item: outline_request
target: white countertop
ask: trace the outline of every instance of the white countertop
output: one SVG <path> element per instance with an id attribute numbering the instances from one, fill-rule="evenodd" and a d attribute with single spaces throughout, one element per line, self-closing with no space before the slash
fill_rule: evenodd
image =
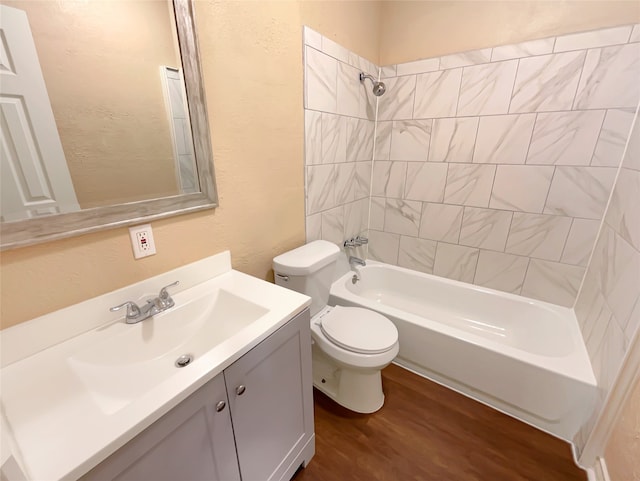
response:
<path id="1" fill-rule="evenodd" d="M 3 367 L 0 373 L 3 430 L 8 431 L 11 442 L 11 453 L 29 479 L 42 480 L 76 479 L 98 464 L 280 327 L 310 304 L 308 297 L 230 269 L 230 255 L 226 252 L 212 257 L 5 330 L 0 333 L 3 355 Z M 183 290 L 173 295 L 177 307 L 191 299 L 204 296 L 222 289 L 267 309 L 266 313 L 208 351 L 200 355 L 187 367 L 169 369 L 161 380 L 139 396 L 114 410 L 104 409 L 70 365 L 71 357 L 104 338 L 116 335 L 133 326 L 125 324 L 121 314 L 117 318 L 104 307 L 158 292 L 159 286 L 168 284 L 179 279 Z M 143 321 L 148 332 L 153 333 L 154 317 Z"/>

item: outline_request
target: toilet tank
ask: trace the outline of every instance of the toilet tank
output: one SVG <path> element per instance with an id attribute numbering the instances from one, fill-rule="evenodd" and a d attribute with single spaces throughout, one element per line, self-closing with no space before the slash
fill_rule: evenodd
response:
<path id="1" fill-rule="evenodd" d="M 312 316 L 321 310 L 328 303 L 330 287 L 334 277 L 336 261 L 340 251 L 337 245 L 323 240 L 317 240 L 282 254 L 274 258 L 273 263 L 276 284 L 310 296 L 312 300 L 310 311 Z"/>

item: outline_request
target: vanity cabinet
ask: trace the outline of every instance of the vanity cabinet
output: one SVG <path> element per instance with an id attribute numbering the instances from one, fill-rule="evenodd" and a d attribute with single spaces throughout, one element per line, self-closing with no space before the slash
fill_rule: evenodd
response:
<path id="1" fill-rule="evenodd" d="M 248 481 L 289 480 L 300 465 L 306 465 L 315 452 L 311 374 L 311 344 L 308 308 L 294 318 L 227 368 L 221 373 L 84 476 L 82 480 L 154 481 L 199 480 L 224 481 Z"/>

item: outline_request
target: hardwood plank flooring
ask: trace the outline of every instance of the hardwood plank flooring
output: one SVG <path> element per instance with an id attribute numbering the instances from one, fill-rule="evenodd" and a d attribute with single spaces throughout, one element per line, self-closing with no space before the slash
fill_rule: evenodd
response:
<path id="1" fill-rule="evenodd" d="M 316 453 L 309 465 L 294 476 L 295 481 L 522 481 L 586 481 L 586 474 L 573 463 L 569 444 L 399 367 L 391 364 L 383 372 L 383 385 L 386 397 L 385 404 L 381 410 L 371 415 L 361 415 L 342 408 L 318 391 L 314 389 L 315 407 Z"/>

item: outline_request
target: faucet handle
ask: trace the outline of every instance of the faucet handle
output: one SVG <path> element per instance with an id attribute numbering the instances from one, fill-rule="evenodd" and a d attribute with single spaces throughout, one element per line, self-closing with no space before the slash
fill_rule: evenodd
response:
<path id="1" fill-rule="evenodd" d="M 176 281 L 162 288 L 161 289 L 157 298 L 149 301 L 153 303 L 158 310 L 161 311 L 173 307 L 175 303 L 167 290 L 169 288 L 178 285 L 180 281 Z"/>
<path id="2" fill-rule="evenodd" d="M 132 319 L 138 317 L 141 313 L 140 309 L 136 303 L 132 301 L 128 301 L 120 305 L 109 308 L 111 312 L 117 311 L 127 306 L 127 310 L 126 317 L 128 319 Z"/>
<path id="3" fill-rule="evenodd" d="M 171 298 L 167 290 L 168 288 L 173 287 L 179 284 L 179 281 L 176 281 L 162 288 L 161 289 L 158 297 L 163 300 L 167 300 Z"/>
<path id="4" fill-rule="evenodd" d="M 357 236 L 355 239 L 355 240 L 359 245 L 363 245 L 368 244 L 368 238 L 367 238 L 363 236 Z"/>

